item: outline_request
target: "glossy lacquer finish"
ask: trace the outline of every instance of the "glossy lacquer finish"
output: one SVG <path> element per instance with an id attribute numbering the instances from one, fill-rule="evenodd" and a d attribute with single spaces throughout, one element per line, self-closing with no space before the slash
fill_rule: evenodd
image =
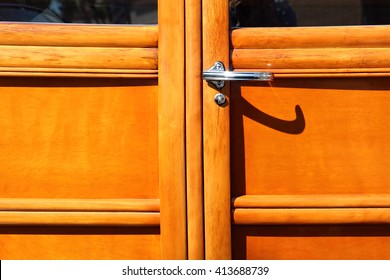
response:
<path id="1" fill-rule="evenodd" d="M 161 34 L 156 26 L 141 26 L 53 25 L 8 23 L 0 24 L 1 40 L 0 74 L 1 104 L 0 125 L 2 132 L 0 139 L 0 201 L 0 259 L 170 259 L 187 257 L 184 145 L 184 78 L 168 74 L 184 66 L 184 46 L 172 56 L 171 38 L 163 34 L 175 33 L 184 42 L 183 22 L 183 6 L 177 10 L 179 22 L 171 25 L 170 18 L 161 16 L 161 24 L 171 31 Z M 160 10 L 165 14 L 172 3 L 165 1 Z M 158 68 L 167 74 L 158 80 Z M 172 158 L 177 165 L 172 166 Z"/>

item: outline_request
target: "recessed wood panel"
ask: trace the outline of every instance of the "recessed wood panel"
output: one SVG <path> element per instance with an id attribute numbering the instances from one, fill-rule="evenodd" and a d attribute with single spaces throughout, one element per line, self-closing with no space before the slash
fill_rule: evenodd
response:
<path id="1" fill-rule="evenodd" d="M 266 195 L 333 194 L 389 194 L 390 177 L 388 171 L 390 167 L 390 148 L 388 144 L 390 116 L 387 111 L 390 106 L 390 82 L 386 79 L 370 79 L 311 79 L 277 80 L 269 84 L 265 83 L 233 83 L 231 100 L 232 170 L 232 184 L 233 196 L 247 194 Z"/>
<path id="2" fill-rule="evenodd" d="M 283 260 L 304 259 L 330 260 L 349 259 L 390 259 L 390 252 L 388 249 L 390 245 L 390 226 L 357 226 L 343 226 L 329 225 L 327 226 L 238 226 L 233 227 L 233 239 L 232 246 L 234 259 Z"/>
<path id="3" fill-rule="evenodd" d="M 158 198 L 158 187 L 157 86 L 155 80 L 85 79 L 53 79 L 5 78 L 0 80 L 0 194 L 4 198 Z"/>
<path id="4" fill-rule="evenodd" d="M 76 260 L 81 259 L 103 260 L 108 259 L 135 259 L 139 260 L 148 259 L 161 259 L 159 228 L 125 228 L 87 227 L 0 227 L 0 259 L 20 259 L 72 259 Z"/>

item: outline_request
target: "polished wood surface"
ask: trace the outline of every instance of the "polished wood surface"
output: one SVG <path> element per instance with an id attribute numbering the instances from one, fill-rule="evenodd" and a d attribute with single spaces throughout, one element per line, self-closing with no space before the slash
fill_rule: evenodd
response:
<path id="1" fill-rule="evenodd" d="M 5 22 L 0 24 L 0 45 L 37 46 L 84 47 L 143 48 L 156 48 L 158 45 L 158 26 L 153 26 L 117 25 L 113 26 L 107 25 L 63 24 L 22 23 L 10 23 Z M 92 35 L 94 40 L 88 40 Z"/>
<path id="2" fill-rule="evenodd" d="M 390 252 L 388 249 L 390 245 L 390 227 L 387 225 L 374 225 L 370 226 L 358 225 L 344 226 L 346 225 L 332 225 L 312 226 L 309 225 L 305 226 L 234 226 L 232 235 L 235 241 L 233 244 L 233 259 L 278 260 L 366 260 L 388 260 L 390 257 Z"/>
<path id="3" fill-rule="evenodd" d="M 81 212 L 92 211 L 102 211 L 119 212 L 123 211 L 130 212 L 159 212 L 160 208 L 160 199 L 53 199 L 49 198 L 45 199 L 30 198 L 26 199 L 10 198 L 6 199 L 0 198 L 0 211 L 51 211 L 49 210 L 58 211 L 77 211 Z"/>
<path id="4" fill-rule="evenodd" d="M 29 79 L 9 78 L 0 80 L 0 126 L 2 131 L 0 143 L 3 148 L 0 157 L 1 168 L 0 191 L 3 198 L 158 198 L 159 194 L 158 186 L 157 89 L 155 81 L 110 80 L 48 79 Z"/>
<path id="5" fill-rule="evenodd" d="M 372 207 L 381 208 L 390 207 L 390 194 L 361 194 L 327 195 L 321 194 L 319 195 L 244 195 L 233 199 L 233 207 L 236 208 L 350 208 L 363 207 L 367 208 Z"/>
<path id="6" fill-rule="evenodd" d="M 38 226 L 40 227 L 0 227 L 0 255 L 2 259 L 30 260 L 34 259 L 55 260 L 83 260 L 87 259 L 96 260 L 134 260 L 161 259 L 161 253 L 159 227 L 138 228 L 126 227 L 51 227 Z"/>
<path id="7" fill-rule="evenodd" d="M 296 27 L 290 28 L 286 27 L 280 28 L 245 28 L 233 29 L 231 37 L 233 48 L 242 49 L 296 49 L 319 48 L 387 48 L 390 46 L 390 39 L 383 35 L 388 33 L 388 26 L 340 26 L 336 27 Z"/>
<path id="8" fill-rule="evenodd" d="M 390 137 L 388 126 L 390 119 L 387 109 L 390 105 L 388 95 L 390 84 L 387 79 L 344 79 L 276 80 L 270 84 L 262 83 L 233 84 L 231 125 L 232 143 L 232 187 L 233 197 L 244 195 L 320 195 L 324 194 L 335 195 L 356 195 L 389 194 L 389 182 L 388 172 L 390 165 L 390 150 L 387 143 Z"/>
<path id="9" fill-rule="evenodd" d="M 158 30 L 156 26 L 106 26 L 62 25 L 7 23 L 0 25 L 0 76 L 38 76 L 97 77 L 157 78 L 157 44 Z M 93 36 L 93 40 L 86 40 L 89 36 Z"/>
<path id="10" fill-rule="evenodd" d="M 0 226 L 6 226 L 14 225 L 21 226 L 33 226 L 35 225 L 58 226 L 134 226 L 138 227 L 143 226 L 160 226 L 160 214 L 156 212 L 84 212 L 66 211 L 58 212 L 51 210 L 46 212 L 40 211 L 0 211 Z"/>
<path id="11" fill-rule="evenodd" d="M 231 259 L 231 251 L 230 188 L 230 133 L 229 122 L 230 106 L 218 106 L 214 101 L 214 97 L 218 92 L 210 87 L 203 81 L 203 103 L 204 171 L 205 235 L 205 255 L 206 259 Z M 204 1 L 202 8 L 203 18 L 203 69 L 206 70 L 213 66 L 216 61 L 220 61 L 224 63 L 226 68 L 229 68 L 229 25 L 228 2 L 220 0 Z M 227 85 L 222 92 L 229 98 L 229 88 Z"/>
<path id="12" fill-rule="evenodd" d="M 327 76 L 340 77 L 340 73 L 359 78 L 369 72 L 371 76 L 390 76 L 388 59 L 390 43 L 387 37 L 388 27 L 384 26 L 348 26 L 346 27 L 329 27 L 311 28 L 307 27 L 291 28 L 240 28 L 232 31 L 232 64 L 234 69 L 241 71 L 248 69 L 255 69 L 259 71 L 269 71 L 275 74 L 275 78 L 290 77 L 322 77 Z"/>
<path id="13" fill-rule="evenodd" d="M 159 56 L 158 66 L 159 70 L 158 89 L 158 132 L 159 140 L 158 144 L 159 158 L 159 185 L 161 201 L 161 229 L 162 259 L 187 259 L 187 235 L 186 205 L 185 130 L 185 52 L 184 1 L 168 0 L 158 0 L 159 42 L 158 52 Z"/>
<path id="14" fill-rule="evenodd" d="M 390 224 L 390 208 L 327 208 L 323 209 L 319 208 L 310 208 L 302 209 L 298 208 L 280 209 L 252 209 L 238 208 L 233 211 L 233 220 L 234 224 L 243 225 L 278 225 L 301 224 Z"/>
<path id="15" fill-rule="evenodd" d="M 202 51 L 201 40 L 202 35 L 201 16 L 201 1 L 197 0 L 185 0 L 186 36 L 186 172 L 187 194 L 187 215 L 188 259 L 204 259 L 204 244 L 203 189 L 203 155 L 202 110 L 202 80 L 201 76 L 202 68 L 202 62 L 201 55 Z"/>

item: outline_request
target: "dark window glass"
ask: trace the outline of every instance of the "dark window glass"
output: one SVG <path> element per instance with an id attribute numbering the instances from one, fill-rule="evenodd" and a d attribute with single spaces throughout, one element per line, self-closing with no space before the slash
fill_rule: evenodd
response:
<path id="1" fill-rule="evenodd" d="M 42 22 L 73 23 L 116 24 L 157 24 L 157 0 L 0 0 L 0 21 Z"/>
<path id="2" fill-rule="evenodd" d="M 229 4 L 231 23 L 231 27 L 278 27 L 301 26 L 329 26 L 352 25 L 371 25 L 390 24 L 390 0 L 229 0 Z"/>

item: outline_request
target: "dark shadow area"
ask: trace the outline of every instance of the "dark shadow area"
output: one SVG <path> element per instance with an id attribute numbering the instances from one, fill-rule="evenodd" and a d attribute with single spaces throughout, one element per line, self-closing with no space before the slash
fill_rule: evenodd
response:
<path id="1" fill-rule="evenodd" d="M 295 135 L 303 133 L 306 125 L 304 114 L 299 104 L 295 106 L 295 112 L 296 116 L 294 120 L 285 120 L 269 115 L 255 107 L 244 98 L 241 93 L 241 87 L 237 86 L 233 91 L 234 92 L 231 97 L 231 122 L 230 120 L 231 126 L 231 174 L 232 196 L 234 197 L 246 194 L 246 179 L 245 171 L 246 167 L 245 162 L 244 116 L 262 125 L 281 133 Z M 261 135 L 259 135 L 259 141 L 261 141 Z"/>
<path id="2" fill-rule="evenodd" d="M 104 24 L 157 24 L 157 0 L 63 0 L 0 0 L 0 21 L 33 22 L 60 23 L 81 23 Z"/>
<path id="3" fill-rule="evenodd" d="M 337 26 L 360 25 L 381 25 L 390 23 L 390 2 L 383 0 L 363 0 L 359 1 L 353 0 L 341 0 L 337 1 L 321 0 L 314 1 L 310 0 L 229 0 L 230 23 L 233 28 L 238 27 L 283 27 L 306 26 Z"/>
<path id="4" fill-rule="evenodd" d="M 142 235 L 160 235 L 160 227 L 123 227 L 125 226 L 117 227 L 108 227 L 100 226 L 102 227 L 90 226 L 26 226 L 0 226 L 0 235 L 10 234 L 33 235 Z"/>
<path id="5" fill-rule="evenodd" d="M 291 225 L 287 226 L 232 226 L 232 247 L 233 259 L 246 259 L 247 255 L 247 237 L 324 237 L 390 237 L 390 225 Z"/>

